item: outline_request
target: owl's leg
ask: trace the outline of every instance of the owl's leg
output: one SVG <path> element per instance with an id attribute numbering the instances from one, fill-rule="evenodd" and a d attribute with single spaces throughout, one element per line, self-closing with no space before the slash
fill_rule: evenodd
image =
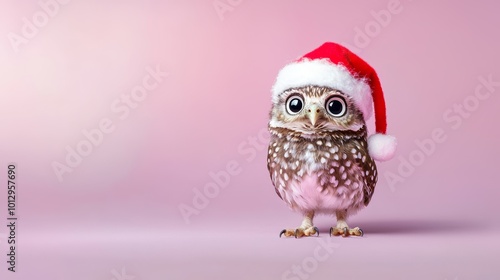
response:
<path id="1" fill-rule="evenodd" d="M 347 212 L 346 210 L 336 211 L 337 223 L 337 224 L 335 228 L 333 226 L 330 230 L 330 235 L 347 237 L 352 235 L 357 236 L 363 236 L 363 231 L 358 227 L 353 228 L 349 228 L 349 227 L 346 221 L 347 219 Z"/>
<path id="2" fill-rule="evenodd" d="M 319 232 L 318 228 L 313 225 L 314 211 L 309 212 L 305 213 L 301 226 L 295 229 L 285 229 L 280 232 L 280 237 L 285 234 L 285 237 L 289 237 L 294 236 L 295 238 L 299 238 L 305 236 L 311 236 L 315 234 L 319 236 Z"/>

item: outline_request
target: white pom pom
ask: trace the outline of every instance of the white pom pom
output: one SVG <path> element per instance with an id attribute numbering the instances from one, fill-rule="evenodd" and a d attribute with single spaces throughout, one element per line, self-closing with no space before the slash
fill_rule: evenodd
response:
<path id="1" fill-rule="evenodd" d="M 389 160 L 394 156 L 397 144 L 396 138 L 392 136 L 378 133 L 371 135 L 368 139 L 368 148 L 370 156 L 374 159 L 378 161 L 385 161 Z"/>

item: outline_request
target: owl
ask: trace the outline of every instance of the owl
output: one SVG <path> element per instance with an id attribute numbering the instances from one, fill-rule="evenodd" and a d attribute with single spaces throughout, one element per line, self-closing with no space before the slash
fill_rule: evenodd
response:
<path id="1" fill-rule="evenodd" d="M 335 43 L 326 43 L 317 49 L 283 68 L 280 72 L 272 90 L 272 107 L 270 113 L 269 130 L 271 135 L 267 158 L 267 165 L 272 183 L 278 196 L 292 209 L 304 215 L 300 227 L 281 230 L 280 236 L 293 237 L 311 236 L 320 233 L 313 223 L 314 216 L 318 214 L 336 215 L 336 225 L 330 228 L 330 235 L 339 236 L 363 236 L 363 231 L 358 227 L 348 227 L 347 218 L 367 206 L 370 202 L 374 192 L 378 176 L 377 168 L 374 160 L 387 160 L 393 156 L 396 144 L 394 137 L 386 135 L 385 106 L 379 80 L 374 70 L 365 62 L 345 48 Z M 368 138 L 366 121 L 372 113 L 375 108 L 377 133 Z"/>

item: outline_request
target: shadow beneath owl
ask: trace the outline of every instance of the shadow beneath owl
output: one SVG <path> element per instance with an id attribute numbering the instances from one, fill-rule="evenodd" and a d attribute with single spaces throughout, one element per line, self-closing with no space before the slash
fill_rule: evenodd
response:
<path id="1" fill-rule="evenodd" d="M 361 221 L 357 222 L 353 221 L 348 225 L 354 226 L 358 226 L 367 234 L 412 234 L 435 233 L 442 233 L 476 231 L 480 228 L 484 229 L 488 227 L 488 225 L 470 221 L 462 221 L 464 222 L 445 220 L 440 221 L 420 220 L 386 220 L 382 221 Z M 330 228 L 322 225 L 318 227 L 321 233 L 329 233 Z"/>

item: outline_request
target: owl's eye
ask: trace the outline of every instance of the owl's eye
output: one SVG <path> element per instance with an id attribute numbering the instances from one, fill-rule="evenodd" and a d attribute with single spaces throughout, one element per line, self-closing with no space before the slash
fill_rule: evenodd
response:
<path id="1" fill-rule="evenodd" d="M 327 111 L 331 116 L 336 117 L 341 117 L 346 114 L 347 108 L 345 99 L 339 96 L 333 96 L 328 99 L 325 106 Z"/>
<path id="2" fill-rule="evenodd" d="M 304 104 L 302 97 L 298 95 L 293 95 L 289 97 L 286 103 L 286 107 L 287 111 L 290 115 L 295 115 L 299 113 L 303 108 Z"/>

